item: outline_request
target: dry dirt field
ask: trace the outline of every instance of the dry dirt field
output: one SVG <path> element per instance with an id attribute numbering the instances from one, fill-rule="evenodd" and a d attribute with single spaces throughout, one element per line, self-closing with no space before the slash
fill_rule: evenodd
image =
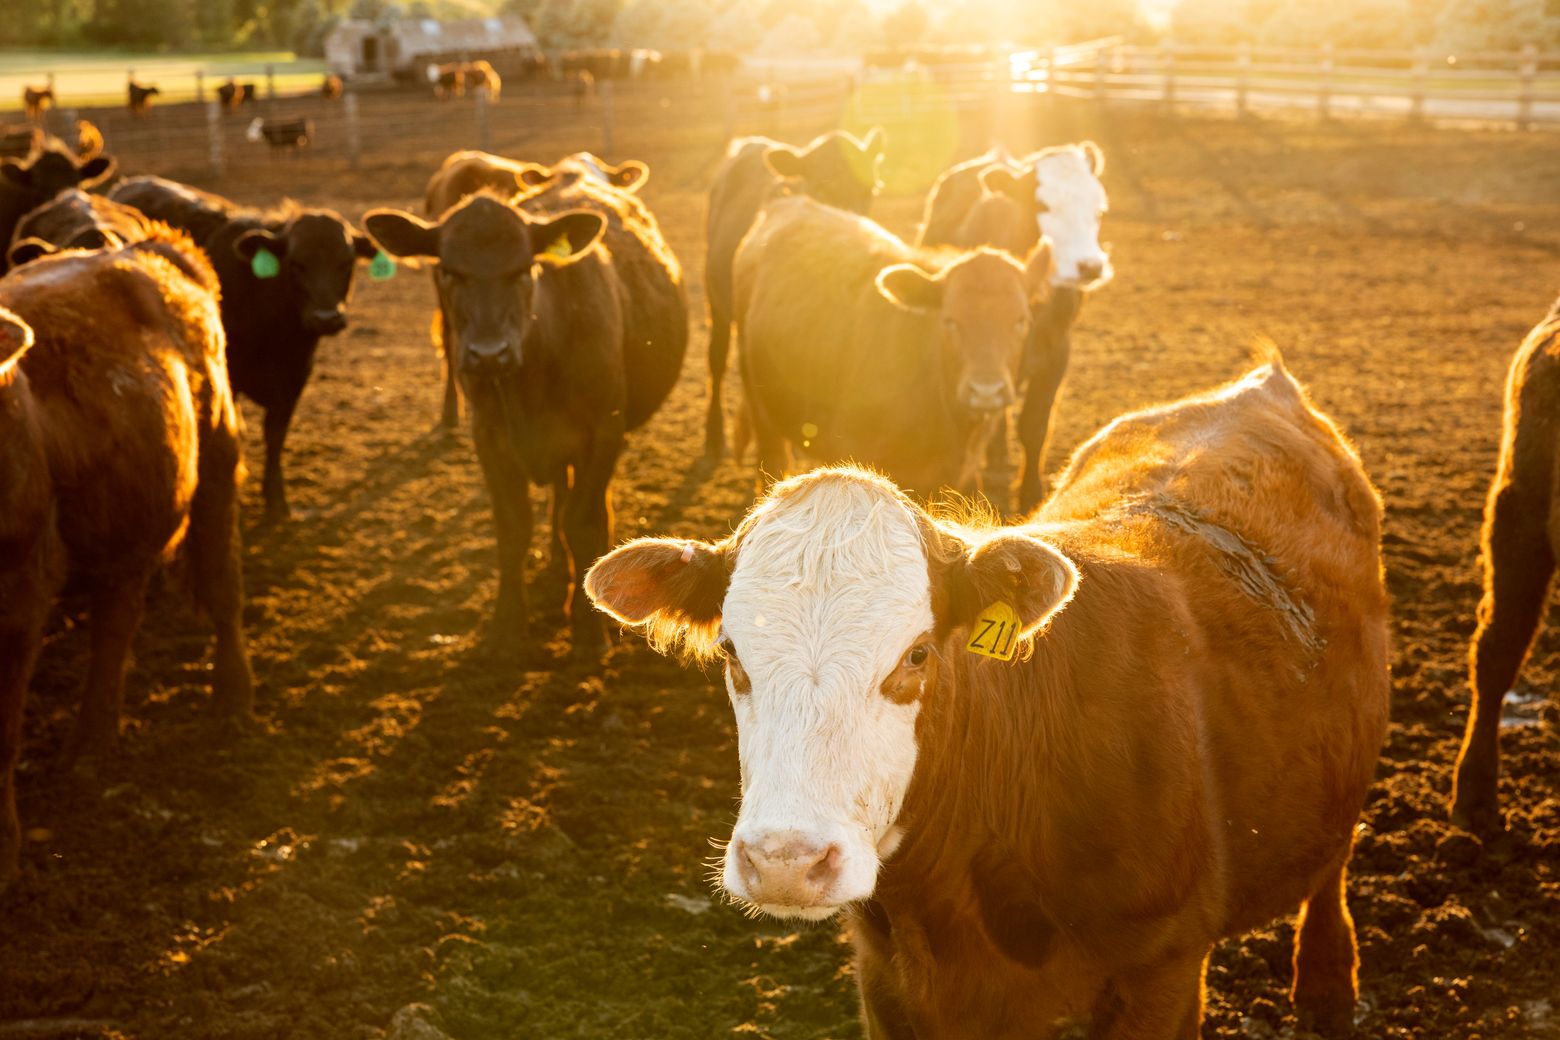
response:
<path id="1" fill-rule="evenodd" d="M 478 646 L 495 586 L 492 526 L 469 436 L 434 433 L 442 373 L 426 336 L 432 296 L 425 274 L 405 270 L 391 282 L 360 281 L 349 331 L 324 345 L 289 444 L 294 520 L 282 530 L 260 531 L 257 479 L 245 489 L 247 618 L 257 676 L 259 723 L 240 735 L 219 732 L 206 719 L 206 634 L 173 580 L 154 591 L 131 675 L 123 752 L 89 776 L 56 770 L 85 664 L 85 634 L 68 611 L 54 627 L 30 699 L 20 785 L 26 842 L 21 880 L 0 898 L 0 1037 L 374 1038 L 409 1004 L 453 1038 L 860 1038 L 846 944 L 837 927 L 750 921 L 712 896 L 703 863 L 733 820 L 738 775 L 732 721 L 716 676 L 686 671 L 621 637 L 602 668 L 566 662 L 562 612 L 544 617 L 547 648 L 519 664 L 486 657 Z M 1057 421 L 1051 464 L 1117 413 L 1208 386 L 1241 372 L 1256 336 L 1272 337 L 1321 405 L 1355 437 L 1387 505 L 1385 552 L 1395 610 L 1394 723 L 1360 832 L 1349 892 L 1362 946 L 1359 1036 L 1455 1040 L 1560 1037 L 1560 707 L 1560 616 L 1540 642 L 1520 688 L 1541 696 L 1502 738 L 1509 837 L 1483 847 L 1445 822 L 1453 759 L 1466 711 L 1465 654 L 1478 593 L 1475 537 L 1498 440 L 1501 387 L 1509 355 L 1560 289 L 1560 136 L 1363 123 L 1240 122 L 1077 108 L 1026 120 L 1018 146 L 1093 136 L 1107 150 L 1116 279 L 1084 312 Z M 705 333 L 698 324 L 681 385 L 623 457 L 616 484 L 617 534 L 724 534 L 750 503 L 751 472 L 733 463 L 698 477 Z M 694 306 L 701 315 L 703 196 L 720 149 L 720 100 L 660 97 L 652 87 L 619 106 L 617 157 L 643 157 L 655 171 L 644 193 L 688 269 Z M 189 178 L 252 203 L 289 195 L 358 216 L 374 204 L 413 205 L 454 133 L 417 133 L 352 173 L 330 158 L 235 163 L 224 179 Z M 1290 921 L 1219 946 L 1208 973 L 1208 1037 L 1295 1036 L 1286 998 Z M 541 161 L 600 141 L 597 130 L 558 119 L 544 126 L 502 126 L 494 145 Z M 878 212 L 894 230 L 910 234 L 921 203 L 909 176 Z M 387 119 L 431 101 L 389 98 L 364 103 Z"/>

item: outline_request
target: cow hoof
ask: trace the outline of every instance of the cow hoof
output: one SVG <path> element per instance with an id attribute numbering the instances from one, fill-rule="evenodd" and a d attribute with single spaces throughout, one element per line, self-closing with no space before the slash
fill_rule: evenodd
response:
<path id="1" fill-rule="evenodd" d="M 1493 805 L 1481 800 L 1469 798 L 1457 800 L 1452 807 L 1450 818 L 1453 825 L 1485 839 L 1496 837 L 1505 832 L 1504 821 L 1497 805 Z"/>
<path id="2" fill-rule="evenodd" d="M 1344 1038 L 1354 1036 L 1354 1000 L 1346 998 L 1341 1000 L 1308 1002 L 1296 1008 L 1297 1017 L 1301 1032 L 1314 1033 L 1327 1038 Z"/>

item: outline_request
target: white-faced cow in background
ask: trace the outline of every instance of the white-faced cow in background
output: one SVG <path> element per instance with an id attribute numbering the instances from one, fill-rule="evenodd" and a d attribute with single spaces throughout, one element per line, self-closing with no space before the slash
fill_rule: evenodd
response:
<path id="1" fill-rule="evenodd" d="M 722 543 L 640 538 L 602 559 L 586 578 L 592 599 L 662 647 L 722 661 L 738 727 L 743 801 L 723 862 L 722 883 L 736 899 L 776 916 L 819 919 L 848 907 L 869 1037 L 1053 1037 L 1066 1021 L 1087 1022 L 1093 1037 L 1195 1037 L 1201 1020 L 1203 966 L 1213 944 L 1301 907 L 1292 996 L 1305 1023 L 1346 1029 L 1353 1013 L 1357 956 L 1343 888 L 1352 837 L 1388 721 L 1387 600 L 1381 581 L 1380 504 L 1353 451 L 1276 360 L 1219 391 L 1117 420 L 1080 449 L 1046 507 L 1025 527 L 974 528 L 937 521 L 887 481 L 856 469 L 821 470 L 780 484 Z"/>

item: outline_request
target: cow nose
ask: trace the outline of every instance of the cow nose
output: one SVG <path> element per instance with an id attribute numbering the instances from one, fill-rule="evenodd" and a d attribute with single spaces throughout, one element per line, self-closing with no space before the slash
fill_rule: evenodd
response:
<path id="1" fill-rule="evenodd" d="M 332 309 L 317 309 L 311 312 L 311 322 L 315 328 L 325 334 L 333 334 L 338 333 L 345 329 L 347 323 L 344 312 L 339 308 Z"/>
<path id="2" fill-rule="evenodd" d="M 795 832 L 778 832 L 750 840 L 733 838 L 734 860 L 747 898 L 750 902 L 779 906 L 816 907 L 830 905 L 831 894 L 840 875 L 842 854 L 839 846 L 832 843 L 820 843 Z"/>
<path id="3" fill-rule="evenodd" d="M 465 368 L 475 374 L 495 374 L 519 367 L 519 352 L 511 347 L 507 340 L 496 341 L 471 341 L 466 344 L 463 362 Z"/>
<path id="4" fill-rule="evenodd" d="M 1079 279 L 1085 282 L 1094 282 L 1103 276 L 1106 266 L 1106 261 L 1101 257 L 1100 259 L 1093 259 L 1081 260 L 1078 265 Z"/>
<path id="5" fill-rule="evenodd" d="M 986 383 L 971 381 L 966 384 L 965 400 L 969 408 L 975 411 L 989 411 L 1002 409 L 1012 403 L 1014 395 L 1011 385 L 1006 379 Z"/>

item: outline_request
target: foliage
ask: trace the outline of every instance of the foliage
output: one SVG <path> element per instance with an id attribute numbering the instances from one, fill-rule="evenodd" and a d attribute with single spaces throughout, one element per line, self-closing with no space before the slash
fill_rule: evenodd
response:
<path id="1" fill-rule="evenodd" d="M 632 0 L 618 14 L 614 21 L 611 35 L 613 45 L 625 47 L 645 47 L 666 50 L 685 49 L 706 46 L 716 11 L 706 0 Z"/>

